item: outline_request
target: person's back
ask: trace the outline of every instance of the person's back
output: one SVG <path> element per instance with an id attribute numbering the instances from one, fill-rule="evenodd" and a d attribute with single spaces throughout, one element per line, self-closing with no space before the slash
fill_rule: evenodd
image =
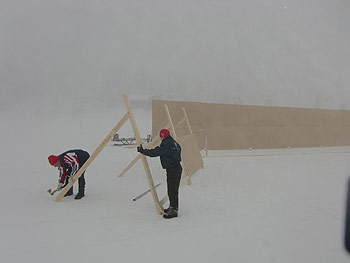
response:
<path id="1" fill-rule="evenodd" d="M 165 169 L 172 167 L 173 167 L 181 162 L 181 147 L 170 135 L 168 136 L 162 140 L 160 147 L 165 149 L 161 151 L 160 158 L 162 166 Z"/>

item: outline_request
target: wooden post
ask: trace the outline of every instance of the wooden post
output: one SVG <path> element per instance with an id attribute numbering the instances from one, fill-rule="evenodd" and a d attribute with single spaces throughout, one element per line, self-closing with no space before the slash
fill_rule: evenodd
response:
<path id="1" fill-rule="evenodd" d="M 166 113 L 170 126 L 170 128 L 175 140 L 177 140 L 177 138 L 174 125 L 173 124 L 172 119 L 170 114 L 169 109 L 167 104 L 164 105 Z M 181 162 L 185 172 L 188 177 L 188 184 L 189 186 L 192 182 L 188 172 L 187 171 L 185 163 L 183 161 Z M 185 118 L 186 120 L 186 115 Z"/>
<path id="2" fill-rule="evenodd" d="M 193 133 L 188 117 L 184 107 L 182 109 L 185 117 L 184 117 L 186 121 L 187 125 L 188 128 L 191 135 L 193 135 Z M 188 174 L 188 185 L 192 184 L 192 182 L 190 177 Z M 203 169 L 203 166 L 202 167 Z"/>
<path id="3" fill-rule="evenodd" d="M 189 130 L 190 134 L 194 134 L 193 133 L 189 120 L 186 112 L 184 106 L 182 109 L 186 120 L 187 126 Z"/>
<path id="4" fill-rule="evenodd" d="M 205 135 L 205 146 L 206 156 L 208 156 L 208 138 L 206 137 L 208 137 L 206 133 Z"/>
<path id="5" fill-rule="evenodd" d="M 188 117 L 184 107 L 182 109 L 186 120 L 187 126 L 191 135 L 193 135 L 193 133 Z M 189 179 L 188 184 L 191 184 L 192 183 L 189 175 Z M 202 164 L 201 168 L 204 169 L 204 164 Z M 196 140 L 197 145 L 198 147 L 198 144 Z"/>
<path id="6" fill-rule="evenodd" d="M 147 179 L 152 195 L 157 212 L 160 214 L 163 212 L 163 208 L 160 204 L 159 199 L 157 194 L 151 174 L 150 170 L 146 157 L 143 155 L 141 155 L 141 159 L 144 167 Z M 129 114 L 130 120 L 134 134 L 136 141 L 137 145 L 141 145 L 140 135 L 139 134 L 134 117 L 130 107 L 128 99 L 126 95 L 123 95 L 126 106 Z"/>
<path id="7" fill-rule="evenodd" d="M 102 142 L 96 149 L 93 153 L 89 158 L 73 177 L 72 182 L 70 182 L 61 190 L 59 194 L 56 198 L 55 201 L 59 202 L 69 190 L 81 175 L 85 172 L 88 167 L 97 156 L 112 138 L 123 125 L 129 118 L 129 113 L 126 113 L 124 116 L 118 123 L 108 134 Z"/>

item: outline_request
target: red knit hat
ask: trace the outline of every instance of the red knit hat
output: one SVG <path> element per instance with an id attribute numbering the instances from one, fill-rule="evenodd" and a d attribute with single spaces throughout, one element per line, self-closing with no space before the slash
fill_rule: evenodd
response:
<path id="1" fill-rule="evenodd" d="M 51 154 L 48 158 L 49 163 L 52 165 L 56 164 L 59 160 L 58 156 L 52 155 Z"/>
<path id="2" fill-rule="evenodd" d="M 165 129 L 163 129 L 161 130 L 159 135 L 161 139 L 163 139 L 170 135 L 170 134 L 169 130 Z"/>

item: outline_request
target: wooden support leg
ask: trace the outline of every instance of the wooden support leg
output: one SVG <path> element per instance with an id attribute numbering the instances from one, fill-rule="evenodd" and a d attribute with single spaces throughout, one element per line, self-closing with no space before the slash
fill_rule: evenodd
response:
<path id="1" fill-rule="evenodd" d="M 154 184 L 146 157 L 143 155 L 141 155 L 141 159 L 143 164 L 147 179 L 152 195 L 157 212 L 160 214 L 163 212 L 163 208 L 159 201 L 158 197 Z M 130 118 L 131 125 L 133 130 L 135 139 L 136 139 L 137 145 L 141 145 L 141 141 L 138 129 L 137 130 L 136 122 L 134 118 L 132 111 L 131 113 L 131 108 L 129 104 L 128 97 L 124 94 L 124 99 Z"/>
<path id="2" fill-rule="evenodd" d="M 120 173 L 119 177 L 122 177 L 135 163 L 141 158 L 141 154 L 138 154 L 136 158 Z"/>

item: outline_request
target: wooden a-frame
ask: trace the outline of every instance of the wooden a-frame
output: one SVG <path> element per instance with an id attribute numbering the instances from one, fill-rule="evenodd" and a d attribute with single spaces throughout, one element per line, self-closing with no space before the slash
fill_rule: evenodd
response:
<path id="1" fill-rule="evenodd" d="M 166 114 L 168 119 L 168 124 L 163 128 L 169 129 L 174 139 L 177 140 L 176 132 L 175 129 L 180 126 L 185 122 L 186 122 L 188 128 L 191 135 L 193 134 L 187 114 L 185 110 L 185 108 L 182 108 L 184 115 L 184 117 L 175 125 L 174 126 L 169 110 L 167 103 L 164 106 Z M 122 177 L 140 158 L 144 158 L 144 155 L 139 153 L 130 163 L 119 175 L 119 177 Z M 146 147 L 148 148 L 152 148 L 159 144 L 160 139 L 158 135 L 157 137 L 152 140 Z M 189 186 L 192 182 L 189 174 L 188 173 L 184 162 L 182 162 L 182 165 L 184 169 L 184 172 L 187 177 L 187 183 Z M 168 196 L 166 195 L 160 202 L 160 206 L 164 206 L 162 205 L 168 200 Z M 180 186 L 182 186 L 185 182 L 186 181 L 184 177 L 181 181 Z"/>
<path id="2" fill-rule="evenodd" d="M 91 155 L 89 158 L 73 177 L 71 182 L 70 182 L 61 190 L 59 194 L 55 199 L 55 201 L 59 202 L 83 173 L 85 172 L 88 167 L 107 144 L 124 124 L 128 120 L 130 120 L 131 124 L 137 144 L 140 145 L 141 141 L 138 129 L 137 128 L 134 116 L 131 110 L 128 98 L 126 95 L 123 95 L 125 103 L 127 110 L 127 112 L 112 130 L 108 134 L 102 142 Z M 137 157 L 142 159 L 143 164 L 147 179 L 157 212 L 161 215 L 163 208 L 159 201 L 159 200 L 154 184 L 149 167 L 146 157 L 142 155 L 142 156 Z"/>
<path id="3" fill-rule="evenodd" d="M 177 139 L 175 129 L 180 126 L 185 122 L 186 122 L 188 128 L 191 134 L 192 134 L 192 130 L 186 113 L 185 108 L 182 108 L 184 115 L 184 117 L 175 125 L 173 125 L 172 119 L 170 115 L 169 110 L 167 105 L 165 105 L 165 110 L 169 123 L 163 128 L 170 129 L 172 135 L 175 140 Z M 126 174 L 127 171 L 134 165 L 135 165 L 138 160 L 143 156 L 145 156 L 143 154 L 139 153 L 130 163 L 119 175 L 119 177 L 121 177 Z M 152 148 L 159 144 L 160 139 L 158 135 L 156 138 L 152 139 L 152 141 L 145 147 L 149 148 Z M 190 177 L 188 177 L 188 183 L 190 186 L 191 182 L 191 181 Z M 185 167 L 184 168 L 184 172 L 187 174 Z"/>

